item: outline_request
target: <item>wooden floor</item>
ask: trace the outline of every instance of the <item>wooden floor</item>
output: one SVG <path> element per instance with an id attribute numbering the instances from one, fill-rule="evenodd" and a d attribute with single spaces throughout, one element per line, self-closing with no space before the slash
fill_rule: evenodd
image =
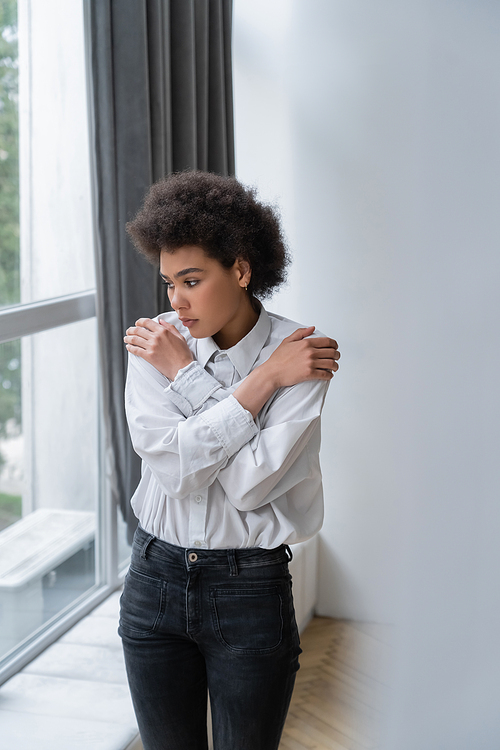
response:
<path id="1" fill-rule="evenodd" d="M 389 634 L 387 628 L 378 625 L 315 617 L 301 636 L 302 656 L 295 689 L 279 750 L 374 750 L 378 747 L 384 712 L 384 704 L 387 688 L 386 683 L 389 661 Z"/>

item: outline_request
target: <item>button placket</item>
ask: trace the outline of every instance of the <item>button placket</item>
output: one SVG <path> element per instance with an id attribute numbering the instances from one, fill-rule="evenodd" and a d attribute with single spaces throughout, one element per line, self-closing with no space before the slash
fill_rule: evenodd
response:
<path id="1" fill-rule="evenodd" d="M 205 489 L 191 495 L 189 513 L 189 546 L 193 546 L 202 548 L 205 547 L 206 531 L 207 499 L 207 495 L 208 491 Z"/>

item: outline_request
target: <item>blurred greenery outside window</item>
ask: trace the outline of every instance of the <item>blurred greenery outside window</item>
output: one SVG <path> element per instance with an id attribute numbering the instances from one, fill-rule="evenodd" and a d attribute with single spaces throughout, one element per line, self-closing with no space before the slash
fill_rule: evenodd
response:
<path id="1" fill-rule="evenodd" d="M 17 4 L 16 0 L 0 0 L 0 308 L 19 303 L 20 298 L 19 227 L 19 148 Z M 15 438 L 21 433 L 21 351 L 20 340 L 5 343 L 0 348 L 0 442 Z M 22 495 L 0 492 L 0 530 L 21 517 Z M 6 458 L 0 446 L 0 476 L 6 462 Z"/>

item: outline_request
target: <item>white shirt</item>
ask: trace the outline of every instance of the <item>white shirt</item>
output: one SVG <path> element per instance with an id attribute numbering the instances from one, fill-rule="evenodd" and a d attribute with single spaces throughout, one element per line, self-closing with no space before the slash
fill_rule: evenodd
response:
<path id="1" fill-rule="evenodd" d="M 323 495 L 319 460 L 321 412 L 329 381 L 311 381 L 280 389 L 267 402 L 255 420 L 231 394 L 252 370 L 267 360 L 283 339 L 302 326 L 263 309 L 254 328 L 235 346 L 225 351 L 219 349 L 212 338 L 194 339 L 173 312 L 159 316 L 175 326 L 185 337 L 195 361 L 180 370 L 172 382 L 142 358 L 130 354 L 125 397 L 127 416 L 133 447 L 142 459 L 142 478 L 132 499 L 132 506 L 143 529 L 164 541 L 183 547 L 214 548 L 276 547 L 283 543 L 292 544 L 309 538 L 320 529 L 323 518 Z"/>

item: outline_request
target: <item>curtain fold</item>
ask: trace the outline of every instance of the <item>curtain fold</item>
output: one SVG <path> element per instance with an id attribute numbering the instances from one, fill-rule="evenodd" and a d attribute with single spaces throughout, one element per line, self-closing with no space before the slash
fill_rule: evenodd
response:
<path id="1" fill-rule="evenodd" d="M 90 50 L 95 166 L 96 253 L 99 327 L 101 338 L 101 359 L 107 450 L 113 496 L 127 522 L 130 543 L 136 523 L 129 502 L 140 477 L 140 460 L 134 452 L 128 435 L 123 400 L 127 355 L 123 342 L 124 330 L 140 317 L 152 317 L 169 307 L 157 271 L 135 252 L 125 231 L 125 225 L 136 213 L 149 186 L 164 175 L 184 169 L 202 169 L 226 175 L 234 173 L 234 150 L 231 57 L 231 26 L 232 0 L 86 0 Z"/>

